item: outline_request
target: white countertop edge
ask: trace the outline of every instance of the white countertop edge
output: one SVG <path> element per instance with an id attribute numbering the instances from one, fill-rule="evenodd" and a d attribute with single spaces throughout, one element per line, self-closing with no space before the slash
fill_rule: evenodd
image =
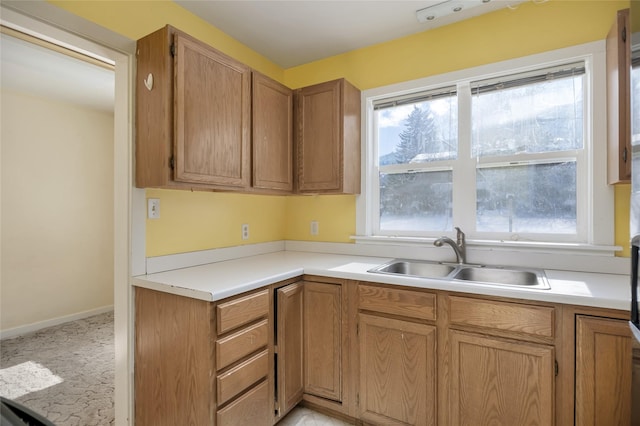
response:
<path id="1" fill-rule="evenodd" d="M 444 280 L 407 277 L 370 273 L 366 270 L 386 262 L 389 258 L 282 251 L 179 270 L 136 277 L 132 280 L 134 285 L 207 301 L 216 301 L 306 274 L 335 278 L 461 293 L 528 300 L 622 310 L 630 310 L 630 300 L 628 276 L 609 274 L 545 270 L 552 290 L 541 290 Z"/>

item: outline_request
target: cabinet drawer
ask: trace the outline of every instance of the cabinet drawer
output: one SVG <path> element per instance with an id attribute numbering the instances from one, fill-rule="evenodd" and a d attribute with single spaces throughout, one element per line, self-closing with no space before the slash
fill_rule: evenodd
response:
<path id="1" fill-rule="evenodd" d="M 514 303 L 490 301 L 461 297 L 452 296 L 449 298 L 450 304 L 450 323 L 459 325 L 471 326 L 530 335 L 532 336 L 550 338 L 554 337 L 554 308 Z"/>
<path id="2" fill-rule="evenodd" d="M 264 426 L 268 426 L 272 425 L 272 406 L 269 400 L 269 391 L 268 380 L 263 382 L 224 408 L 217 412 L 217 425 L 232 426 L 242 426 L 247 425 Z"/>
<path id="3" fill-rule="evenodd" d="M 436 295 L 424 292 L 367 285 L 359 285 L 359 309 L 386 313 L 430 320 L 436 320 Z"/>
<path id="4" fill-rule="evenodd" d="M 222 334 L 233 329 L 262 317 L 267 316 L 269 309 L 269 290 L 265 290 L 226 302 L 222 303 L 217 306 L 217 330 L 218 334 Z"/>
<path id="5" fill-rule="evenodd" d="M 218 370 L 223 368 L 251 353 L 256 351 L 262 347 L 266 346 L 268 342 L 268 322 L 265 320 L 254 325 L 219 340 L 215 342 L 216 350 L 216 365 Z"/>
<path id="6" fill-rule="evenodd" d="M 219 406 L 224 403 L 264 377 L 268 375 L 269 366 L 268 359 L 268 351 L 265 350 L 242 363 L 223 374 L 217 376 L 217 399 Z"/>

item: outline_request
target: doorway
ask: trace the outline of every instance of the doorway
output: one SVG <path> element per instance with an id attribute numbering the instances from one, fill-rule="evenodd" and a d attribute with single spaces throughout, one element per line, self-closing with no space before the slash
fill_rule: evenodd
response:
<path id="1" fill-rule="evenodd" d="M 133 56 L 135 49 L 135 42 L 62 10 L 46 2 L 23 2 L 5 1 L 1 6 L 0 20 L 2 24 L 12 28 L 99 59 L 106 59 L 114 64 L 115 76 L 115 95 L 113 151 L 113 293 L 115 344 L 115 425 L 130 425 L 133 396 L 130 375 L 132 368 L 132 316 L 130 276 L 144 273 L 144 192 L 132 187 L 132 119 Z"/>

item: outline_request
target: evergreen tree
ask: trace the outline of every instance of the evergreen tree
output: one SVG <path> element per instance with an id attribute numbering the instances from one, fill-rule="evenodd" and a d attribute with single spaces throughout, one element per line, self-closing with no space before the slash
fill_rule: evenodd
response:
<path id="1" fill-rule="evenodd" d="M 442 147 L 437 137 L 437 123 L 428 103 L 425 103 L 421 108 L 415 104 L 413 111 L 409 114 L 405 120 L 405 129 L 399 134 L 400 142 L 394 152 L 396 163 L 408 163 L 417 155 L 423 153 L 435 153 L 440 151 Z"/>
<path id="2" fill-rule="evenodd" d="M 394 153 L 397 163 L 407 163 L 417 155 L 422 152 L 424 133 L 425 116 L 422 110 L 416 105 L 405 121 L 405 129 L 399 135 L 400 141 Z"/>

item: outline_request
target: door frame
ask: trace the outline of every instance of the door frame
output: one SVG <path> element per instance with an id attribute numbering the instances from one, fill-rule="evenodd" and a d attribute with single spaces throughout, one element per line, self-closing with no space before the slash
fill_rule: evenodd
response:
<path id="1" fill-rule="evenodd" d="M 135 41 L 129 39 L 44 1 L 29 2 L 5 1 L 0 5 L 0 21 L 3 25 L 79 52 L 114 63 L 115 79 L 114 127 L 114 259 L 114 320 L 115 352 L 115 426 L 133 425 L 133 381 L 133 294 L 130 277 L 146 273 L 145 258 L 145 191 L 133 187 L 133 133 L 134 119 L 133 115 L 134 89 Z"/>

